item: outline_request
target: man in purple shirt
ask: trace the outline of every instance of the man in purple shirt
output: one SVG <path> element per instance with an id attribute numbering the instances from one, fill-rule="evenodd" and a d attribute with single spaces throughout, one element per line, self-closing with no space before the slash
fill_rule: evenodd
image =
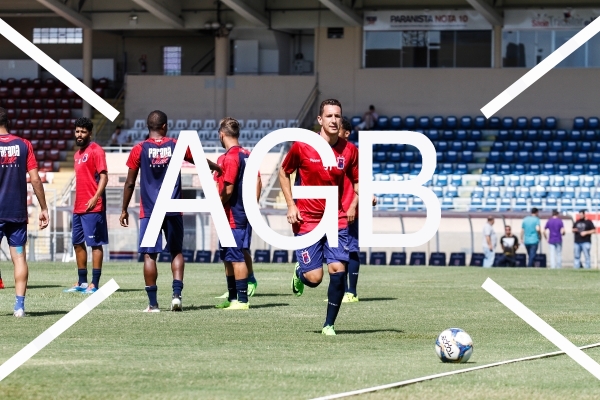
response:
<path id="1" fill-rule="evenodd" d="M 557 268 L 561 269 L 562 259 L 562 237 L 565 233 L 563 222 L 559 217 L 559 214 L 557 210 L 552 210 L 552 218 L 547 221 L 544 230 L 544 236 L 548 241 L 550 249 L 550 268 L 554 269 Z"/>

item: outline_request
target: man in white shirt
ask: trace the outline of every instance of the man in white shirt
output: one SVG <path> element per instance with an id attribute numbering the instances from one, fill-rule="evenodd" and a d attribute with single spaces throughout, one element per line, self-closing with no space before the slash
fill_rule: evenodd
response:
<path id="1" fill-rule="evenodd" d="M 489 268 L 493 266 L 495 257 L 495 253 L 494 250 L 497 242 L 497 238 L 496 234 L 493 229 L 493 225 L 495 221 L 493 216 L 489 216 L 483 230 L 483 252 L 485 257 L 483 263 L 483 267 Z"/>
<path id="2" fill-rule="evenodd" d="M 376 113 L 374 105 L 370 105 L 369 107 L 369 111 L 366 112 L 363 117 L 363 122 L 362 122 L 355 127 L 355 131 L 357 132 L 361 130 L 370 130 L 374 128 L 377 122 L 378 118 L 378 114 Z"/>

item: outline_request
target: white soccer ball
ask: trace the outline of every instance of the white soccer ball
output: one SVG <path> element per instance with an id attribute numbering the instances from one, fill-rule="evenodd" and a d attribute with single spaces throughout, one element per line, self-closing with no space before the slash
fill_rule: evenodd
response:
<path id="1" fill-rule="evenodd" d="M 463 330 L 459 328 L 449 328 L 440 333 L 436 341 L 435 351 L 442 362 L 457 363 L 463 363 L 468 361 L 473 351 L 473 342 L 470 336 Z"/>

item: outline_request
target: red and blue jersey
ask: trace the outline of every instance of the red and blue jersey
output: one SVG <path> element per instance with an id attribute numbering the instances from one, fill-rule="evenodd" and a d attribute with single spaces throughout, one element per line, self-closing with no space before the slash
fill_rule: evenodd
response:
<path id="1" fill-rule="evenodd" d="M 310 145 L 300 142 L 295 142 L 282 163 L 282 167 L 286 173 L 291 174 L 297 170 L 295 185 L 304 186 L 338 186 L 338 228 L 342 229 L 348 227 L 345 209 L 342 203 L 345 190 L 344 180 L 347 175 L 351 183 L 358 183 L 358 153 L 357 148 L 344 139 L 340 137 L 332 148 L 337 164 L 334 168 L 325 168 L 317 151 Z M 312 231 L 318 224 L 322 218 L 325 208 L 325 199 L 295 199 L 296 205 L 303 220 L 292 227 L 295 234 L 302 234 Z"/>
<path id="2" fill-rule="evenodd" d="M 140 143 L 133 147 L 126 164 L 131 169 L 140 170 L 140 218 L 149 218 L 152 212 L 175 148 L 176 140 L 167 137 L 158 138 L 150 138 L 145 141 Z M 179 173 L 171 198 L 176 199 L 181 199 L 181 174 Z M 188 148 L 184 159 L 189 162 L 193 162 L 191 154 Z M 181 213 L 175 212 L 167 212 L 166 216 L 182 215 Z"/>
<path id="3" fill-rule="evenodd" d="M 0 135 L 0 221 L 7 222 L 25 223 L 28 221 L 27 200 L 27 172 L 38 168 L 31 143 L 27 140 L 9 134 L 7 135 Z"/>
<path id="4" fill-rule="evenodd" d="M 355 197 L 354 184 L 350 176 L 350 169 L 346 174 L 344 181 L 344 187 L 342 201 L 342 206 L 345 212 L 349 209 L 351 204 Z M 348 146 L 355 148 L 358 155 L 358 150 L 354 144 L 348 142 Z M 358 169 L 356 169 L 356 179 L 358 179 Z M 358 217 L 358 208 L 357 206 L 355 215 Z"/>
<path id="5" fill-rule="evenodd" d="M 228 202 L 223 206 L 231 228 L 236 229 L 246 228 L 248 224 L 247 216 L 246 215 L 242 196 L 243 190 L 243 178 L 245 170 L 246 161 L 250 154 L 250 152 L 240 146 L 233 146 L 218 158 L 217 163 L 223 170 L 222 175 L 217 177 L 215 173 L 215 180 L 218 184 L 219 194 L 224 189 L 225 183 L 233 185 L 233 192 Z"/>
<path id="6" fill-rule="evenodd" d="M 92 142 L 87 146 L 74 154 L 74 163 L 76 182 L 76 188 L 74 212 L 76 214 L 86 213 L 87 208 L 86 204 L 97 192 L 101 172 L 107 172 L 106 156 L 103 148 L 96 143 Z M 105 191 L 97 202 L 95 207 L 88 212 L 95 213 L 105 211 L 106 207 Z"/>

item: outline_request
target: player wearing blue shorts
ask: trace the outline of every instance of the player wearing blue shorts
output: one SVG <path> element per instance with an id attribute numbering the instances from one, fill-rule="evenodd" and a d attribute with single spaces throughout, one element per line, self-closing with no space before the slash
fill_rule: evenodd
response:
<path id="1" fill-rule="evenodd" d="M 75 129 L 76 145 L 81 149 L 74 154 L 74 164 L 76 184 L 75 202 L 73 214 L 72 231 L 72 243 L 74 247 L 78 271 L 78 282 L 72 287 L 63 291 L 68 292 L 81 292 L 85 294 L 93 294 L 99 286 L 103 257 L 103 245 L 108 244 L 108 230 L 107 226 L 105 188 L 108 182 L 106 156 L 101 146 L 91 141 L 93 122 L 87 118 L 78 118 L 75 123 Z M 92 260 L 93 264 L 92 281 L 88 286 L 87 273 L 87 246 L 92 247 Z"/>
<path id="2" fill-rule="evenodd" d="M 217 163 L 224 173 L 215 178 L 222 203 L 236 243 L 236 247 L 223 247 L 219 241 L 220 257 L 224 263 L 228 290 L 228 296 L 217 308 L 232 310 L 245 310 L 249 308 L 248 296 L 249 280 L 249 269 L 246 260 L 249 255 L 252 233 L 251 227 L 246 216 L 242 195 L 243 189 L 243 178 L 245 170 L 246 161 L 251 153 L 239 145 L 239 135 L 240 127 L 238 121 L 232 118 L 225 118 L 220 122 L 219 131 L 220 141 L 226 152 L 219 157 Z M 257 197 L 259 194 L 262 186 L 259 178 L 257 182 Z"/>
<path id="3" fill-rule="evenodd" d="M 25 246 L 27 239 L 28 212 L 27 205 L 27 173 L 29 173 L 31 184 L 41 209 L 39 216 L 39 229 L 45 229 L 49 223 L 49 219 L 43 184 L 38 173 L 38 166 L 34 154 L 33 147 L 29 141 L 10 134 L 8 130 L 9 122 L 7 111 L 0 107 L 0 241 L 6 236 L 9 245 L 11 258 L 14 266 L 15 290 L 16 296 L 13 313 L 14 317 L 25 317 L 25 300 L 28 278 L 28 266 L 26 260 Z"/>
<path id="4" fill-rule="evenodd" d="M 348 218 L 342 203 L 345 188 L 344 180 L 347 175 L 354 186 L 352 191 L 358 194 L 358 154 L 355 146 L 351 145 L 345 139 L 338 136 L 340 129 L 342 110 L 339 100 L 330 99 L 322 102 L 319 111 L 318 120 L 322 130 L 316 134 L 329 143 L 337 162 L 337 167 L 324 168 L 320 156 L 313 147 L 300 142 L 294 142 L 283 162 L 279 174 L 281 187 L 288 207 L 287 220 L 291 224 L 295 235 L 303 235 L 313 230 L 320 222 L 325 209 L 325 199 L 300 199 L 294 200 L 292 196 L 290 175 L 297 171 L 296 184 L 306 186 L 338 186 L 338 247 L 330 247 L 325 236 L 308 248 L 295 250 L 298 261 L 293 275 L 291 286 L 293 293 L 299 296 L 303 293 L 304 286 L 316 287 L 321 283 L 323 276 L 323 263 L 327 263 L 330 276 L 327 313 L 322 333 L 326 335 L 335 335 L 334 324 L 345 294 L 346 266 L 349 260 L 348 241 Z"/>
<path id="5" fill-rule="evenodd" d="M 133 194 L 138 174 L 141 170 L 140 183 L 140 218 L 139 253 L 143 254 L 144 260 L 144 275 L 149 304 L 143 312 L 159 312 L 156 283 L 158 274 L 156 262 L 159 253 L 163 251 L 162 236 L 160 233 L 153 247 L 141 247 L 141 243 L 148 225 L 149 220 L 170 162 L 176 144 L 175 140 L 167 137 L 167 117 L 164 112 L 156 110 L 150 113 L 147 119 L 147 124 L 149 131 L 149 137 L 145 141 L 134 146 L 129 156 L 127 163 L 129 169 L 124 189 L 122 211 L 120 222 L 122 226 L 127 227 L 129 221 L 128 206 Z M 182 253 L 184 231 L 182 214 L 177 212 L 167 212 L 160 231 L 166 236 L 166 244 L 165 251 L 170 252 L 172 258 L 171 267 L 173 276 L 171 306 L 171 311 L 182 311 L 182 303 L 181 294 L 183 289 L 184 261 Z M 173 193 L 172 198 L 177 199 L 181 198 L 181 175 L 179 174 Z M 194 162 L 188 148 L 184 159 L 189 162 Z M 221 171 L 217 165 L 207 160 L 211 170 Z"/>

